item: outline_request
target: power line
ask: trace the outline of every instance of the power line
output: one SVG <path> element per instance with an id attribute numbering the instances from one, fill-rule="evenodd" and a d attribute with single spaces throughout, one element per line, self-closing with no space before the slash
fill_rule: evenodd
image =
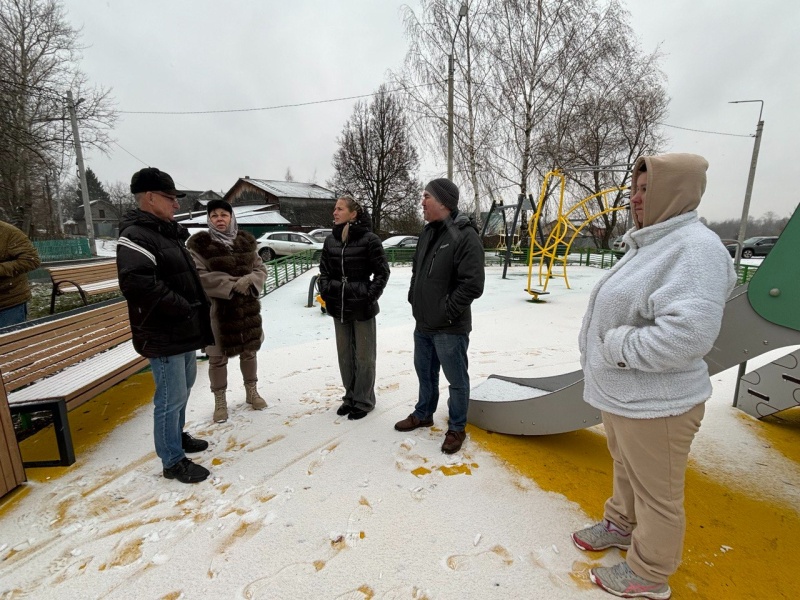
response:
<path id="1" fill-rule="evenodd" d="M 729 136 L 736 137 L 754 137 L 754 134 L 738 134 L 705 130 L 695 129 L 677 126 L 669 124 L 663 123 L 656 123 L 659 125 L 666 127 L 695 132 L 710 134 Z"/>
<path id="2" fill-rule="evenodd" d="M 150 165 L 133 154 L 125 148 L 115 141 L 112 142 L 118 147 L 136 160 L 143 164 L 146 167 L 150 166 Z"/>
<path id="3" fill-rule="evenodd" d="M 238 113 L 264 111 L 329 103 L 375 96 L 382 92 L 372 92 L 374 93 L 364 94 L 338 98 L 272 106 L 240 109 L 227 109 L 195 111 L 116 111 L 121 114 L 143 114 L 166 115 L 184 115 L 207 114 Z M 385 90 L 385 93 L 391 93 L 433 85 L 437 82 L 426 83 L 408 87 L 402 87 L 390 90 Z"/>

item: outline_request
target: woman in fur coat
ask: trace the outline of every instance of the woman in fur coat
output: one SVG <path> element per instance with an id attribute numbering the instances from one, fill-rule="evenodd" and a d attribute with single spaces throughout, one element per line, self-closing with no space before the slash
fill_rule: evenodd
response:
<path id="1" fill-rule="evenodd" d="M 214 422 L 221 423 L 228 420 L 226 395 L 228 358 L 238 356 L 246 393 L 246 403 L 256 410 L 263 410 L 268 406 L 257 390 L 257 362 L 256 353 L 264 340 L 259 295 L 268 275 L 257 251 L 256 239 L 248 232 L 239 230 L 231 205 L 223 200 L 212 200 L 207 204 L 208 230 L 196 234 L 189 239 L 187 246 L 195 262 L 204 290 L 211 300 L 211 319 L 216 345 L 204 348 L 210 359 L 209 376 L 211 388 L 215 399 Z"/>
<path id="2" fill-rule="evenodd" d="M 372 232 L 369 216 L 352 197 L 345 196 L 338 199 L 335 205 L 333 233 L 325 239 L 320 263 L 319 292 L 326 304 L 326 310 L 334 319 L 339 367 L 345 393 L 342 404 L 336 413 L 351 420 L 361 419 L 374 409 L 376 401 L 374 390 L 376 355 L 376 316 L 379 311 L 378 301 L 388 281 L 390 271 L 380 238 Z"/>

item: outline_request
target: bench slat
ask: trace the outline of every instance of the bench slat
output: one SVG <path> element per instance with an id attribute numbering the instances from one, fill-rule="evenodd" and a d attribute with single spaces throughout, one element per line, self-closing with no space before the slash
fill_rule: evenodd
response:
<path id="1" fill-rule="evenodd" d="M 33 363 L 29 363 L 19 366 L 11 365 L 7 373 L 3 368 L 5 386 L 12 391 L 37 380 L 51 375 L 80 361 L 90 358 L 98 353 L 123 343 L 131 338 L 129 331 L 118 331 L 111 335 L 98 335 L 91 344 L 84 344 L 74 348 L 65 348 L 60 352 L 54 354 L 45 359 Z"/>
<path id="2" fill-rule="evenodd" d="M 53 375 L 22 389 L 13 392 L 8 395 L 9 404 L 23 404 L 33 401 L 48 398 L 65 398 L 68 402 L 72 398 L 87 390 L 96 388 L 98 380 L 102 382 L 113 378 L 121 371 L 132 368 L 134 373 L 147 366 L 148 361 L 136 353 L 131 342 L 127 342 L 102 353 L 96 355 L 91 359 L 73 365 Z"/>

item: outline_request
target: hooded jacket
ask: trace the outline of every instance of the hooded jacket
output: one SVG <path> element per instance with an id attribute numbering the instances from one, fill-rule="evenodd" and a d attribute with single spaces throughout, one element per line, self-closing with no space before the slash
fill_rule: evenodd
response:
<path id="1" fill-rule="evenodd" d="M 27 273 L 34 270 L 40 266 L 41 262 L 35 247 L 30 240 L 22 231 L 10 224 L 0 221 L 0 310 L 19 305 L 29 300 L 31 296 Z"/>
<path id="2" fill-rule="evenodd" d="M 204 349 L 209 356 L 236 356 L 246 350 L 254 351 L 259 349 L 264 339 L 260 304 L 257 291 L 263 288 L 267 275 L 263 262 L 256 252 L 257 246 L 255 238 L 248 232 L 239 229 L 230 248 L 213 238 L 208 231 L 202 231 L 189 238 L 187 245 L 198 271 L 203 288 L 211 300 L 211 323 L 216 343 Z M 240 294 L 233 289 L 239 278 L 249 274 L 253 280 L 249 294 Z"/>
<path id="3" fill-rule="evenodd" d="M 124 214 L 120 224 L 121 232 L 117 248 L 117 264 L 121 291 L 127 300 L 134 348 L 141 355 L 150 358 L 171 356 L 199 349 L 214 343 L 210 320 L 210 303 L 202 287 L 195 265 L 183 243 L 190 236 L 183 226 L 173 221 L 164 220 L 137 208 Z"/>
<path id="4" fill-rule="evenodd" d="M 719 333 L 725 303 L 737 280 L 730 256 L 720 239 L 700 222 L 695 210 L 705 187 L 707 162 L 702 157 L 689 154 L 671 154 L 640 158 L 634 167 L 634 187 L 643 162 L 647 165 L 648 179 L 643 221 L 625 235 L 629 250 L 621 261 L 597 283 L 591 294 L 579 336 L 579 346 L 585 379 L 584 400 L 597 409 L 629 418 L 656 418 L 683 414 L 710 397 L 712 389 L 704 357 L 710 350 Z"/>
<path id="5" fill-rule="evenodd" d="M 390 270 L 380 238 L 371 231 L 369 218 L 365 216 L 358 221 L 350 224 L 347 242 L 342 241 L 343 225 L 334 226 L 332 234 L 325 239 L 320 261 L 320 274 L 318 280 L 319 292 L 326 304 L 326 310 L 331 316 L 344 322 L 363 321 L 371 319 L 379 313 L 378 300 L 386 287 L 390 274 Z"/>
<path id="6" fill-rule="evenodd" d="M 428 223 L 420 236 L 412 264 L 412 275 L 408 297 L 418 330 L 427 333 L 444 333 L 463 334 L 468 333 L 472 330 L 471 303 L 483 294 L 485 275 L 484 267 L 485 259 L 483 247 L 474 222 L 468 216 L 454 210 L 445 220 Z"/>

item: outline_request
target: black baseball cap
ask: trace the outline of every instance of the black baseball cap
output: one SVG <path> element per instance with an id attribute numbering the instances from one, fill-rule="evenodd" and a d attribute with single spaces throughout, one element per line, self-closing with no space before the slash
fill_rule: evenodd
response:
<path id="1" fill-rule="evenodd" d="M 132 194 L 147 192 L 161 192 L 178 197 L 185 197 L 186 193 L 181 193 L 176 190 L 174 182 L 170 175 L 156 168 L 148 167 L 140 170 L 133 175 L 131 180 L 130 189 Z"/>

